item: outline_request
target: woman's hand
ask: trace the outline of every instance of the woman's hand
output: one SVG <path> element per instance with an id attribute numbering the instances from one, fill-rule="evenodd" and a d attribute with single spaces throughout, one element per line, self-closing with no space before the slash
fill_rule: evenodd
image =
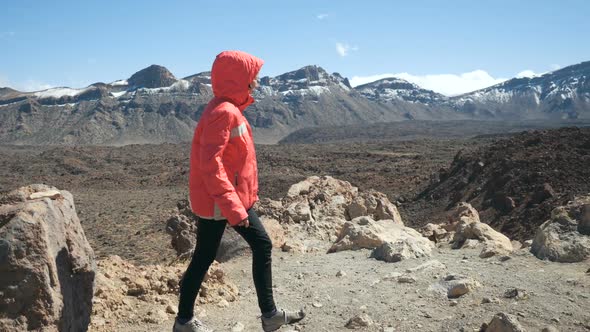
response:
<path id="1" fill-rule="evenodd" d="M 249 226 L 249 222 L 248 218 L 246 218 L 236 225 L 236 227 L 243 227 L 248 228 Z"/>

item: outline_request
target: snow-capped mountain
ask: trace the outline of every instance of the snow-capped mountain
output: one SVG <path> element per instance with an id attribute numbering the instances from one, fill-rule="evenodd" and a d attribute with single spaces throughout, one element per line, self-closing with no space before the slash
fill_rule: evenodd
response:
<path id="1" fill-rule="evenodd" d="M 567 119 L 590 118 L 590 61 L 574 65 L 536 77 L 528 78 L 515 78 L 493 86 L 449 99 L 449 103 L 460 112 L 469 113 L 479 116 L 514 119 L 553 118 Z"/>
<path id="2" fill-rule="evenodd" d="M 253 127 L 258 142 L 276 142 L 295 130 L 311 127 L 357 125 L 413 119 L 430 120 L 485 119 L 497 120 L 590 118 L 590 61 L 533 78 L 513 79 L 498 85 L 456 97 L 447 97 L 397 78 L 389 78 L 352 88 L 348 80 L 337 73 L 330 74 L 321 67 L 309 66 L 274 77 L 262 77 L 254 96 L 257 102 L 244 113 Z M 149 143 L 190 141 L 194 128 L 206 104 L 212 97 L 210 72 L 204 72 L 178 79 L 164 67 L 152 65 L 127 78 L 108 83 L 96 83 L 81 89 L 63 87 L 34 92 L 21 92 L 8 88 L 0 88 L 0 142 L 16 144 L 106 144 Z"/>
<path id="3" fill-rule="evenodd" d="M 402 79 L 391 77 L 354 87 L 358 92 L 370 100 L 382 103 L 385 103 L 393 101 L 405 101 L 415 103 L 420 103 L 428 105 L 432 105 L 439 104 L 448 100 L 448 97 L 430 90 L 422 89 L 417 85 Z"/>
<path id="4" fill-rule="evenodd" d="M 75 89 L 64 87 L 35 92 L 20 92 L 9 89 L 0 89 L 0 142 L 34 144 L 102 144 L 153 143 L 171 141 L 190 141 L 194 128 L 206 104 L 212 97 L 209 71 L 178 79 L 164 67 L 153 65 L 134 74 L 128 78 L 109 83 L 96 83 L 82 89 Z M 314 126 L 356 124 L 403 120 L 414 116 L 416 108 L 408 103 L 410 109 L 405 109 L 406 104 L 395 107 L 379 105 L 367 99 L 351 88 L 347 79 L 336 73 L 329 74 L 319 66 L 309 66 L 274 77 L 261 77 L 260 88 L 253 94 L 257 101 L 245 114 L 253 126 L 258 142 L 275 142 L 296 129 Z"/>

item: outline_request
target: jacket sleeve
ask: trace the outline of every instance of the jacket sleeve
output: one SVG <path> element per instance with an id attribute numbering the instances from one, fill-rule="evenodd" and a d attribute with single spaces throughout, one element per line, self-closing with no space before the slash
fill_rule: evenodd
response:
<path id="1" fill-rule="evenodd" d="M 201 135 L 200 162 L 199 168 L 203 177 L 205 186 L 207 191 L 221 211 L 222 215 L 227 218 L 230 225 L 234 226 L 249 216 L 237 194 L 233 185 L 228 177 L 222 161 L 223 152 L 229 142 L 233 115 L 229 112 L 225 110 L 219 110 L 214 113 L 204 125 Z"/>

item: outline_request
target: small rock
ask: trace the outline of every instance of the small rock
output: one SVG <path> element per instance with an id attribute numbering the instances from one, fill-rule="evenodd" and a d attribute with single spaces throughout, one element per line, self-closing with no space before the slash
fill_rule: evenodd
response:
<path id="1" fill-rule="evenodd" d="M 177 314 L 177 310 L 174 306 L 170 305 L 169 304 L 166 308 L 166 312 L 173 315 Z"/>
<path id="2" fill-rule="evenodd" d="M 449 303 L 450 306 L 453 307 L 458 305 L 458 301 L 456 300 L 451 300 Z"/>
<path id="3" fill-rule="evenodd" d="M 499 303 L 500 301 L 499 299 L 495 298 L 488 297 L 484 297 L 481 302 L 483 304 L 495 303 Z"/>
<path id="4" fill-rule="evenodd" d="M 245 326 L 240 322 L 237 322 L 233 324 L 231 328 L 231 332 L 240 332 L 244 331 Z"/>
<path id="5" fill-rule="evenodd" d="M 342 277 L 346 276 L 346 273 L 342 270 L 341 270 L 336 273 L 336 277 Z"/>
<path id="6" fill-rule="evenodd" d="M 350 329 L 355 329 L 364 327 L 368 327 L 374 324 L 371 318 L 366 314 L 361 314 L 353 317 L 349 320 L 345 326 L 346 327 Z"/>
<path id="7" fill-rule="evenodd" d="M 481 286 L 478 282 L 473 279 L 462 276 L 454 275 L 449 275 L 443 280 L 443 285 L 447 290 L 447 294 L 448 298 L 457 298 L 464 295 L 468 293 L 472 290 L 476 288 Z"/>
<path id="8" fill-rule="evenodd" d="M 281 250 L 284 252 L 293 252 L 295 249 L 295 247 L 287 242 L 282 245 Z"/>
<path id="9" fill-rule="evenodd" d="M 475 249 L 482 244 L 481 243 L 479 240 L 475 239 L 469 239 L 467 240 L 466 240 L 462 247 L 462 248 L 467 249 Z M 463 257 L 463 259 L 467 259 L 467 257 Z"/>
<path id="10" fill-rule="evenodd" d="M 144 322 L 151 324 L 160 324 L 164 322 L 168 319 L 168 315 L 164 312 L 160 310 L 155 310 L 157 311 L 149 311 L 147 315 L 148 316 L 144 318 Z"/>
<path id="11" fill-rule="evenodd" d="M 555 317 L 550 320 L 556 323 L 559 323 L 560 321 L 560 319 L 556 317 Z"/>
<path id="12" fill-rule="evenodd" d="M 528 298 L 528 293 L 523 290 L 515 288 L 510 288 L 504 293 L 504 297 L 507 298 L 511 299 L 514 298 L 520 300 Z"/>
<path id="13" fill-rule="evenodd" d="M 485 330 L 485 332 L 523 332 L 525 331 L 520 324 L 515 316 L 504 313 L 496 314 L 490 323 Z"/>
<path id="14" fill-rule="evenodd" d="M 217 306 L 221 308 L 225 308 L 229 307 L 229 304 L 227 300 L 223 299 L 221 299 L 217 304 Z"/>
<path id="15" fill-rule="evenodd" d="M 511 243 L 513 247 L 514 250 L 518 250 L 522 248 L 523 246 L 521 242 L 514 240 L 512 240 Z"/>
<path id="16" fill-rule="evenodd" d="M 316 308 L 320 308 L 323 307 L 323 304 L 318 302 L 315 302 L 311 305 Z"/>
<path id="17" fill-rule="evenodd" d="M 381 330 L 381 332 L 395 332 L 395 331 L 394 327 L 393 327 L 387 326 L 389 327 L 383 327 Z"/>
<path id="18" fill-rule="evenodd" d="M 542 332 L 559 332 L 559 330 L 553 326 L 548 326 L 544 327 L 541 331 Z"/>
<path id="19" fill-rule="evenodd" d="M 529 240 L 527 240 L 522 243 L 522 249 L 524 249 L 528 248 L 532 246 L 533 240 L 531 239 Z"/>
<path id="20" fill-rule="evenodd" d="M 410 276 L 401 276 L 398 278 L 398 282 L 401 283 L 415 283 L 416 281 L 416 279 L 414 277 Z"/>
<path id="21" fill-rule="evenodd" d="M 502 262 L 509 261 L 507 260 L 513 259 L 509 256 L 505 255 L 506 256 L 502 256 L 498 259 Z"/>

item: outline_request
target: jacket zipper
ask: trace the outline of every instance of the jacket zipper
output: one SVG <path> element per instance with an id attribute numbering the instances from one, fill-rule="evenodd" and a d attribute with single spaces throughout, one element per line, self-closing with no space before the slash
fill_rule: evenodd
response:
<path id="1" fill-rule="evenodd" d="M 234 179 L 234 183 L 237 188 L 238 184 L 238 174 L 236 171 Z"/>

